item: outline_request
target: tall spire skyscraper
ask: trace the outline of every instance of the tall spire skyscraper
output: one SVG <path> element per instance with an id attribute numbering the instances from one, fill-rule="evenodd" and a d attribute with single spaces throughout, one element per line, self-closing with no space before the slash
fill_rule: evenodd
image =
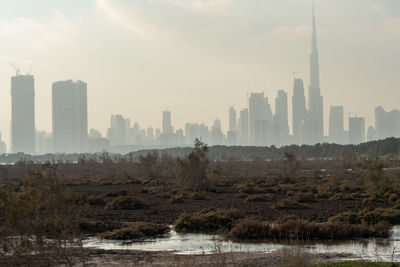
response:
<path id="1" fill-rule="evenodd" d="M 312 122 L 314 135 L 316 139 L 315 142 L 323 142 L 324 133 L 323 108 L 323 98 L 321 95 L 320 88 L 319 57 L 317 43 L 317 38 L 316 21 L 314 7 L 314 2 L 313 4 L 313 8 L 312 31 L 312 40 L 310 59 L 310 75 L 309 98 L 309 120 Z"/>

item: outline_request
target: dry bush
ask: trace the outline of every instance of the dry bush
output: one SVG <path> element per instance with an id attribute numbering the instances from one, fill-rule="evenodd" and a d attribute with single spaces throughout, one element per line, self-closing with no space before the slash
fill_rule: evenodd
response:
<path id="1" fill-rule="evenodd" d="M 292 198 L 288 198 L 284 199 L 271 206 L 271 208 L 276 209 L 309 209 L 310 207 L 309 205 L 301 203 Z"/>
<path id="2" fill-rule="evenodd" d="M 247 186 L 239 190 L 240 193 L 251 194 L 255 193 L 254 187 L 252 186 Z"/>
<path id="3" fill-rule="evenodd" d="M 116 198 L 105 206 L 104 209 L 109 210 L 136 210 L 147 209 L 150 207 L 138 198 L 131 195 L 126 195 L 128 196 L 120 196 Z"/>
<path id="4" fill-rule="evenodd" d="M 234 239 L 241 240 L 261 240 L 261 241 L 269 239 L 270 236 L 271 226 L 270 224 L 259 221 L 255 219 L 250 218 L 246 218 L 234 226 L 229 233 L 228 236 Z"/>
<path id="5" fill-rule="evenodd" d="M 186 192 L 180 191 L 182 192 L 178 192 L 168 200 L 169 203 L 174 204 L 180 204 L 184 202 L 187 198 L 187 196 Z"/>
<path id="6" fill-rule="evenodd" d="M 231 238 L 238 240 L 261 240 L 265 241 L 270 240 L 303 240 L 305 241 L 318 239 L 329 240 L 368 237 L 388 237 L 390 225 L 389 223 L 383 221 L 374 226 L 369 226 L 365 224 L 360 224 L 356 225 L 339 222 L 335 222 L 317 223 L 295 218 L 290 218 L 290 217 L 273 224 L 262 222 L 252 219 L 246 219 L 241 221 L 232 228 L 228 235 Z"/>
<path id="7" fill-rule="evenodd" d="M 234 225 L 237 220 L 243 218 L 244 214 L 240 210 L 234 209 L 225 210 L 219 209 L 214 210 L 205 210 L 193 213 L 184 213 L 179 216 L 175 223 L 175 230 L 182 232 L 214 232 L 226 230 L 230 230 Z"/>
<path id="8" fill-rule="evenodd" d="M 81 210 L 83 204 L 81 199 L 77 195 L 65 188 L 62 182 L 55 178 L 43 176 L 43 170 L 39 170 L 33 177 L 23 182 L 21 187 L 17 188 L 0 188 L 0 265 L 17 266 L 34 266 L 38 265 L 51 266 L 62 264 L 71 266 L 76 263 L 76 259 L 73 254 L 79 251 L 83 252 L 82 247 L 80 229 L 79 225 Z M 75 247 L 75 252 L 70 248 Z"/>
<path id="9" fill-rule="evenodd" d="M 389 195 L 388 200 L 388 201 L 393 202 L 395 202 L 399 200 L 400 198 L 398 194 L 394 193 L 393 193 Z"/>
<path id="10" fill-rule="evenodd" d="M 293 199 L 301 203 L 304 203 L 311 202 L 315 201 L 315 198 L 313 193 L 311 192 L 306 192 L 304 193 L 298 193 L 293 195 Z"/>
<path id="11" fill-rule="evenodd" d="M 95 221 L 82 220 L 79 225 L 81 232 L 88 235 L 91 235 L 105 232 L 106 231 L 110 230 L 108 226 L 103 222 Z"/>
<path id="12" fill-rule="evenodd" d="M 190 198 L 193 200 L 206 200 L 207 198 L 207 193 L 205 192 L 194 192 L 190 194 Z"/>
<path id="13" fill-rule="evenodd" d="M 124 196 L 128 195 L 128 191 L 126 190 L 112 190 L 114 191 L 110 191 L 106 193 L 105 192 L 105 197 L 115 197 Z"/>
<path id="14" fill-rule="evenodd" d="M 354 195 L 349 193 L 338 193 L 329 198 L 329 200 L 333 201 L 336 200 L 354 200 Z"/>
<path id="15" fill-rule="evenodd" d="M 329 221 L 333 222 L 337 222 L 337 221 L 350 224 L 360 224 L 365 221 L 368 225 L 375 225 L 382 221 L 386 221 L 392 224 L 392 225 L 396 225 L 400 224 L 400 209 L 396 208 L 378 208 L 374 209 L 370 207 L 359 212 L 350 212 L 352 211 L 342 213 L 330 218 Z"/>
<path id="16" fill-rule="evenodd" d="M 240 193 L 236 195 L 236 198 L 247 198 L 249 195 L 245 193 Z"/>
<path id="17" fill-rule="evenodd" d="M 256 195 L 251 195 L 245 198 L 245 202 L 247 203 L 252 202 L 266 202 L 270 201 L 274 199 L 274 195 L 270 194 L 258 194 Z"/>
<path id="18" fill-rule="evenodd" d="M 158 237 L 165 236 L 170 232 L 170 228 L 166 225 L 150 223 L 146 222 L 136 222 L 128 227 L 114 230 L 115 231 L 103 233 L 99 236 L 104 239 L 119 240 L 138 240 L 146 238 L 154 238 Z"/>
<path id="19" fill-rule="evenodd" d="M 87 202 L 91 205 L 97 206 L 96 205 L 102 206 L 106 205 L 106 202 L 103 197 L 91 195 L 87 198 Z"/>
<path id="20" fill-rule="evenodd" d="M 209 160 L 207 156 L 208 146 L 200 141 L 196 138 L 193 151 L 184 159 L 178 158 L 179 169 L 178 170 L 178 177 L 181 184 L 197 190 L 209 190 L 210 188 L 208 173 L 209 169 Z"/>
<path id="21" fill-rule="evenodd" d="M 141 188 L 138 192 L 142 194 L 148 194 L 149 192 L 149 190 L 145 188 Z"/>

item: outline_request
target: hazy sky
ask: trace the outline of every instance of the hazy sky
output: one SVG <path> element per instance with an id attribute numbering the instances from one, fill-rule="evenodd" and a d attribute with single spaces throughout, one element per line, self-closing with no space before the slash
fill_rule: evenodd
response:
<path id="1" fill-rule="evenodd" d="M 0 0 L 0 130 L 8 144 L 10 116 L 10 77 L 15 73 L 9 63 L 14 61 L 21 66 L 22 73 L 28 72 L 33 61 L 32 71 L 36 81 L 36 124 L 38 130 L 51 130 L 51 83 L 58 80 L 81 79 L 88 83 L 89 128 L 99 128 L 104 133 L 109 124 L 110 113 L 120 114 L 139 122 L 142 127 L 161 127 L 161 112 L 167 107 L 172 113 L 172 120 L 175 128 L 183 127 L 185 122 L 203 122 L 210 125 L 215 118 L 222 119 L 223 129 L 227 128 L 229 106 L 233 104 L 237 110 L 247 106 L 246 93 L 253 91 L 265 91 L 273 108 L 278 88 L 287 90 L 291 106 L 293 71 L 309 85 L 309 63 L 311 24 L 311 0 L 88 0 L 78 1 L 56 0 Z M 317 15 L 321 76 L 321 91 L 324 97 L 325 113 L 325 125 L 327 125 L 330 105 L 343 104 L 346 112 L 366 117 L 368 126 L 374 123 L 374 107 L 381 104 L 387 109 L 400 108 L 399 98 L 400 44 L 400 0 L 317 0 Z"/>

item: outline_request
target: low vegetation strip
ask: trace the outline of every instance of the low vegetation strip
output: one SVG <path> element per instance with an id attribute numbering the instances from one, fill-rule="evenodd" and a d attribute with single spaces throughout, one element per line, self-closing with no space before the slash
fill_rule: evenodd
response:
<path id="1" fill-rule="evenodd" d="M 275 240 L 284 240 L 288 239 L 293 240 L 330 240 L 352 238 L 381 237 L 388 237 L 390 224 L 386 222 L 379 223 L 374 226 L 362 225 L 354 225 L 337 222 L 316 223 L 298 219 L 292 219 L 282 222 L 278 222 L 273 224 L 259 221 L 252 219 L 245 219 L 234 226 L 229 233 L 228 236 L 233 239 L 241 241 L 246 240 L 256 240 L 260 241 Z"/>
<path id="2" fill-rule="evenodd" d="M 153 238 L 162 236 L 166 236 L 170 232 L 170 228 L 166 225 L 158 224 L 143 222 L 137 222 L 125 228 L 117 229 L 111 232 L 107 232 L 99 236 L 104 239 L 117 240 L 140 240 L 146 238 Z"/>
<path id="3" fill-rule="evenodd" d="M 395 208 L 377 208 L 375 209 L 367 208 L 359 212 L 350 212 L 352 211 L 342 213 L 330 218 L 330 222 L 341 222 L 349 224 L 360 224 L 364 222 L 370 225 L 374 225 L 382 221 L 386 221 L 393 225 L 397 225 L 400 224 L 400 207 Z"/>
<path id="4" fill-rule="evenodd" d="M 379 262 L 374 262 L 356 261 L 346 261 L 342 262 L 334 263 L 316 264 L 312 266 L 317 267 L 366 267 L 364 266 L 373 267 L 399 267 L 400 265 L 399 263 Z"/>
<path id="5" fill-rule="evenodd" d="M 126 195 L 128 196 L 120 196 L 116 198 L 105 206 L 106 211 L 107 210 L 138 210 L 150 208 L 146 204 L 139 199 L 131 195 Z"/>
<path id="6" fill-rule="evenodd" d="M 221 209 L 214 210 L 205 210 L 193 213 L 184 213 L 179 216 L 175 223 L 175 230 L 179 232 L 204 232 L 208 233 L 213 232 L 219 232 L 231 229 L 239 219 L 243 218 L 244 214 L 240 211 L 236 209 L 223 210 Z"/>

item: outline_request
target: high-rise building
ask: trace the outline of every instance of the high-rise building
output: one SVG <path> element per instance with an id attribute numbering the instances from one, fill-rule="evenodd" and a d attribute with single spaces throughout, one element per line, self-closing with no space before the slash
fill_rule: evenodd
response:
<path id="1" fill-rule="evenodd" d="M 249 112 L 247 108 L 240 111 L 239 126 L 239 141 L 240 145 L 248 145 L 249 143 Z"/>
<path id="2" fill-rule="evenodd" d="M 213 124 L 210 131 L 210 137 L 211 145 L 222 145 L 224 142 L 224 135 L 221 129 L 221 121 L 218 119 L 216 119 Z"/>
<path id="3" fill-rule="evenodd" d="M 165 111 L 163 111 L 162 128 L 162 132 L 165 133 L 170 133 L 170 134 L 174 132 L 171 121 L 171 112 L 167 110 Z"/>
<path id="4" fill-rule="evenodd" d="M 37 131 L 36 134 L 36 148 L 35 150 L 37 155 L 42 155 L 53 152 L 53 141 L 52 134 L 44 131 Z"/>
<path id="5" fill-rule="evenodd" d="M 3 141 L 2 140 L 2 134 L 0 131 L 0 155 L 3 154 L 5 154 L 7 151 L 7 147 L 5 142 Z"/>
<path id="6" fill-rule="evenodd" d="M 279 129 L 279 125 L 276 121 L 272 120 L 260 120 L 256 122 L 255 131 L 255 142 L 257 146 L 269 146 L 276 145 L 280 143 Z"/>
<path id="7" fill-rule="evenodd" d="M 227 133 L 227 144 L 230 145 L 236 145 L 237 143 L 237 115 L 236 110 L 232 107 L 230 107 L 229 112 L 229 130 Z"/>
<path id="8" fill-rule="evenodd" d="M 300 144 L 303 145 L 313 145 L 315 142 L 315 135 L 314 126 L 315 126 L 308 113 L 305 117 L 301 124 L 300 131 L 301 132 L 300 135 L 301 136 L 300 140 Z"/>
<path id="9" fill-rule="evenodd" d="M 127 128 L 126 130 L 127 125 L 127 121 L 122 115 L 118 114 L 116 115 L 111 115 L 111 119 L 110 120 L 111 124 L 107 131 L 107 137 L 110 141 L 111 146 L 124 145 L 126 144 L 127 134 Z"/>
<path id="10" fill-rule="evenodd" d="M 156 141 L 160 142 L 159 141 L 161 133 L 161 129 L 160 128 L 156 128 L 155 135 Z"/>
<path id="11" fill-rule="evenodd" d="M 367 135 L 367 141 L 369 142 L 378 140 L 377 139 L 377 132 L 375 128 L 371 126 L 369 128 L 368 126 Z"/>
<path id="12" fill-rule="evenodd" d="M 178 137 L 176 133 L 174 133 L 174 127 L 172 126 L 171 119 L 171 112 L 167 110 L 163 111 L 162 124 L 162 130 L 163 130 L 160 136 L 160 145 L 166 146 L 169 147 L 179 145 L 179 142 Z"/>
<path id="13" fill-rule="evenodd" d="M 18 152 L 22 152 L 30 154 L 35 154 L 35 101 L 34 78 L 32 75 L 20 75 L 18 72 L 17 75 L 11 78 L 11 108 L 12 106 L 11 115 L 11 152 L 17 153 Z"/>
<path id="14" fill-rule="evenodd" d="M 260 135 L 261 133 L 256 134 L 256 124 L 261 121 L 272 121 L 272 112 L 267 97 L 264 97 L 264 93 L 251 93 L 249 100 L 249 108 L 250 142 L 251 145 L 264 145 L 262 144 L 257 144 L 256 139 L 256 135 Z M 262 129 L 262 127 L 257 127 L 257 129 Z"/>
<path id="15" fill-rule="evenodd" d="M 292 119 L 293 137 L 294 143 L 299 144 L 300 144 L 301 140 L 301 126 L 302 122 L 305 118 L 306 114 L 306 104 L 304 84 L 302 79 L 295 79 L 294 81 L 292 101 Z"/>
<path id="16" fill-rule="evenodd" d="M 393 110 L 389 112 L 387 112 L 383 109 L 384 108 L 380 106 L 376 108 L 375 109 L 375 127 L 377 134 L 377 139 L 383 139 L 391 137 L 400 137 L 400 111 L 398 110 Z"/>
<path id="17" fill-rule="evenodd" d="M 146 132 L 147 140 L 148 142 L 153 143 L 155 141 L 154 130 L 151 126 L 149 127 L 148 127 Z"/>
<path id="18" fill-rule="evenodd" d="M 208 142 L 209 128 L 204 124 L 186 123 L 185 126 L 185 139 L 184 143 L 187 145 L 193 145 L 194 141 L 196 138 L 201 140 L 206 143 Z"/>
<path id="19" fill-rule="evenodd" d="M 324 127 L 323 104 L 323 98 L 320 91 L 320 81 L 319 58 L 319 54 L 317 46 L 317 38 L 316 21 L 314 11 L 314 7 L 313 9 L 312 35 L 312 45 L 310 57 L 310 75 L 309 98 L 309 110 L 308 114 L 310 123 L 314 124 L 312 128 L 313 128 L 315 139 L 312 143 L 322 143 L 324 138 Z"/>
<path id="20" fill-rule="evenodd" d="M 124 143 L 127 145 L 132 144 L 133 144 L 133 140 L 130 137 L 131 122 L 129 118 L 125 118 L 124 120 L 125 126 L 124 124 L 125 131 L 125 135 L 124 133 L 125 139 Z"/>
<path id="21" fill-rule="evenodd" d="M 272 144 L 277 145 L 288 144 L 289 142 L 289 135 L 288 114 L 288 100 L 287 93 L 282 90 L 278 90 L 278 95 L 275 101 L 275 109 L 274 120 L 277 126 L 278 135 L 277 133 L 278 140 L 275 140 L 277 141 Z"/>
<path id="22" fill-rule="evenodd" d="M 67 153 L 86 152 L 88 148 L 88 125 L 87 102 L 87 84 L 81 81 L 66 80 L 53 83 L 52 88 L 52 115 L 54 150 L 57 153 L 62 152 Z"/>
<path id="23" fill-rule="evenodd" d="M 89 138 L 93 139 L 98 138 L 103 138 L 103 137 L 100 131 L 96 129 L 92 128 L 91 128 L 89 132 Z"/>
<path id="24" fill-rule="evenodd" d="M 350 117 L 349 120 L 349 144 L 357 145 L 358 144 L 365 142 L 365 118 L 357 117 Z"/>
<path id="25" fill-rule="evenodd" d="M 230 107 L 229 112 L 229 131 L 236 132 L 237 130 L 237 115 L 236 110 L 232 107 Z"/>
<path id="26" fill-rule="evenodd" d="M 332 143 L 340 144 L 344 144 L 344 111 L 343 106 L 331 106 L 330 110 L 329 123 L 329 141 Z"/>

